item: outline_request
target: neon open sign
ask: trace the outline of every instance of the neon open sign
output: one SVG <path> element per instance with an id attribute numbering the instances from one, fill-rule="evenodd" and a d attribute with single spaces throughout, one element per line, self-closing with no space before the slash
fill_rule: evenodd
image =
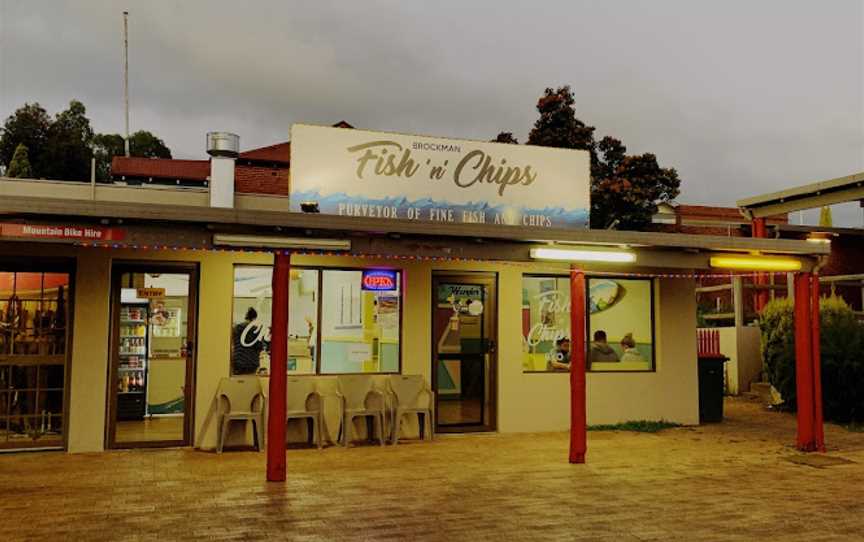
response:
<path id="1" fill-rule="evenodd" d="M 364 270 L 362 273 L 362 289 L 368 291 L 389 291 L 396 290 L 397 286 L 397 272 L 394 270 Z"/>

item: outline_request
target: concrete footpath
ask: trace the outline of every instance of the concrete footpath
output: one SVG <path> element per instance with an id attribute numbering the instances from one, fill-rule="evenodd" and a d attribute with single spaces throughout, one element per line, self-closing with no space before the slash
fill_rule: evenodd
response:
<path id="1" fill-rule="evenodd" d="M 590 432 L 588 465 L 567 464 L 567 434 L 476 435 L 439 438 L 431 443 L 407 442 L 396 447 L 360 446 L 352 448 L 294 449 L 288 450 L 289 483 L 264 483 L 264 453 L 226 452 L 222 456 L 190 450 L 123 451 L 98 454 L 26 453 L 0 455 L 0 540 L 451 540 L 718 540 L 864 540 L 864 435 L 833 425 L 826 426 L 827 454 L 800 454 L 794 450 L 795 421 L 792 415 L 765 411 L 760 405 L 742 400 L 727 400 L 724 424 L 670 429 L 657 434 Z"/>

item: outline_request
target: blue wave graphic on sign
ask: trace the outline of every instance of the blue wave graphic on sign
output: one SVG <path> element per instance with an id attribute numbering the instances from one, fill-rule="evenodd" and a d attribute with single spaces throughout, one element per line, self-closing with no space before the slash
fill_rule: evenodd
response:
<path id="1" fill-rule="evenodd" d="M 492 206 L 487 202 L 454 203 L 444 200 L 436 200 L 427 197 L 409 201 L 406 197 L 384 197 L 376 199 L 359 196 L 351 196 L 341 192 L 322 196 L 318 190 L 292 192 L 290 196 L 290 211 L 300 212 L 300 202 L 318 202 L 319 213 L 352 216 L 366 216 L 374 218 L 389 218 L 449 221 L 459 223 L 476 223 L 555 227 L 588 227 L 589 209 L 566 209 L 562 207 L 553 207 L 533 208 L 525 206 L 503 205 Z M 450 211 L 453 220 L 444 220 L 442 212 Z"/>

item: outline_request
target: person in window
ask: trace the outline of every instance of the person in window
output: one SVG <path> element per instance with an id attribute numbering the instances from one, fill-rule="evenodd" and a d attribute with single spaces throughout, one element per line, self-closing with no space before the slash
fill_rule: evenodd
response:
<path id="1" fill-rule="evenodd" d="M 555 349 L 551 353 L 548 364 L 550 370 L 554 370 L 569 371 L 571 359 L 570 356 L 570 341 L 567 337 L 557 339 Z"/>
<path id="2" fill-rule="evenodd" d="M 265 349 L 265 345 L 256 326 L 262 325 L 255 322 L 258 316 L 255 308 L 249 307 L 245 315 L 244 322 L 234 325 L 232 336 L 232 366 L 233 374 L 238 375 L 255 374 L 259 368 L 261 352 Z"/>
<path id="3" fill-rule="evenodd" d="M 589 363 L 602 362 L 618 362 L 619 360 L 617 353 L 608 345 L 606 332 L 603 330 L 598 330 L 594 332 L 593 339 L 589 352 Z"/>
<path id="4" fill-rule="evenodd" d="M 622 362 L 645 362 L 645 360 L 640 352 L 636 348 L 636 343 L 632 333 L 628 333 L 621 339 L 621 345 L 623 353 L 621 359 Z"/>

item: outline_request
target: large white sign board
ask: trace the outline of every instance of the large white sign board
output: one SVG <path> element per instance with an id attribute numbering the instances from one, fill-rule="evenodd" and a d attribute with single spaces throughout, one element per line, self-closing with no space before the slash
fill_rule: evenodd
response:
<path id="1" fill-rule="evenodd" d="M 295 124 L 291 131 L 290 210 L 300 212 L 302 203 L 317 203 L 320 213 L 336 215 L 462 223 L 506 224 L 533 227 L 587 227 L 590 207 L 590 160 L 588 151 L 470 141 Z"/>

